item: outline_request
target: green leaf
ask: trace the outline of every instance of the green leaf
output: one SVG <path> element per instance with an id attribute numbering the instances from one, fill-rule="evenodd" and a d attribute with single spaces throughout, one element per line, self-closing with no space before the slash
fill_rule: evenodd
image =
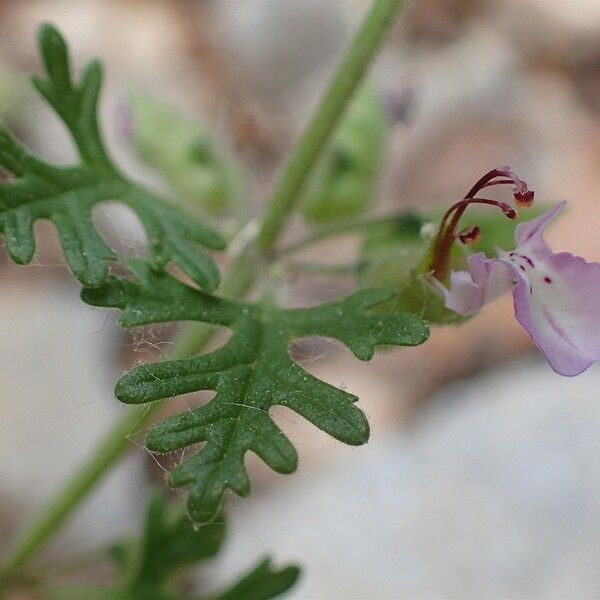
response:
<path id="1" fill-rule="evenodd" d="M 195 529 L 185 514 L 170 515 L 165 497 L 157 492 L 151 496 L 147 511 L 144 531 L 139 547 L 135 553 L 133 568 L 129 569 L 125 586 L 133 596 L 142 596 L 152 591 L 158 594 L 167 590 L 169 584 L 180 569 L 191 566 L 216 555 L 222 545 L 225 535 L 225 525 L 223 520 Z"/>
<path id="2" fill-rule="evenodd" d="M 180 591 L 178 575 L 206 560 L 215 556 L 222 547 L 226 529 L 223 518 L 202 527 L 194 527 L 184 513 L 170 511 L 165 497 L 159 491 L 151 494 L 146 512 L 143 534 L 135 543 L 125 542 L 112 547 L 110 553 L 122 575 L 120 585 L 110 590 L 106 589 L 106 598 L 137 600 L 184 600 L 192 597 Z M 284 592 L 294 584 L 300 572 L 296 566 L 289 566 L 279 571 L 273 570 L 268 557 L 225 592 L 211 598 L 211 600 L 267 600 Z M 90 591 L 83 589 L 80 598 L 95 597 L 96 589 Z M 77 597 L 75 590 L 69 597 Z"/>
<path id="3" fill-rule="evenodd" d="M 103 146 L 97 120 L 97 104 L 101 87 L 102 73 L 99 63 L 93 61 L 84 71 L 78 84 L 71 79 L 68 51 L 64 40 L 52 26 L 45 25 L 40 29 L 39 42 L 47 73 L 47 79 L 35 78 L 34 84 L 60 116 L 70 131 L 80 154 L 81 163 L 70 167 L 58 167 L 45 163 L 31 154 L 5 130 L 0 127 L 0 166 L 12 175 L 12 180 L 0 184 L 0 233 L 4 234 L 7 253 L 18 264 L 29 264 L 35 253 L 34 224 L 39 219 L 48 219 L 56 226 L 66 261 L 76 278 L 86 286 L 98 286 L 106 279 L 108 272 L 107 261 L 116 260 L 116 255 L 97 231 L 92 218 L 92 208 L 102 201 L 117 200 L 131 208 L 140 218 L 148 237 L 150 258 L 155 268 L 162 268 L 171 260 L 202 287 L 211 290 L 218 284 L 218 271 L 209 256 L 199 249 L 198 245 L 220 250 L 224 245 L 221 236 L 182 214 L 166 202 L 125 179 L 112 164 Z"/>
<path id="4" fill-rule="evenodd" d="M 269 600 L 278 596 L 289 590 L 296 582 L 300 575 L 300 568 L 293 566 L 289 566 L 278 571 L 272 568 L 270 558 L 266 558 L 261 562 L 230 589 L 215 596 L 211 596 L 209 600 Z"/>
<path id="5" fill-rule="evenodd" d="M 130 103 L 132 116 L 134 141 L 139 153 L 146 163 L 155 168 L 168 182 L 179 197 L 192 207 L 199 205 L 212 214 L 222 214 L 238 206 L 242 199 L 244 185 L 242 171 L 230 155 L 217 141 L 206 125 L 181 115 L 169 107 L 145 93 L 137 92 L 132 94 Z"/>
<path id="6" fill-rule="evenodd" d="M 386 134 L 386 117 L 374 85 L 366 84 L 360 89 L 349 108 L 331 144 L 321 159 L 309 181 L 301 202 L 301 211 L 306 218 L 315 223 L 320 223 L 343 220 L 364 212 L 373 201 Z"/>
<path id="7" fill-rule="evenodd" d="M 146 512 L 143 534 L 134 544 L 125 542 L 112 547 L 109 552 L 122 574 L 121 588 L 127 598 L 146 600 L 154 599 L 158 600 L 173 597 L 175 580 L 181 571 L 216 555 L 221 548 L 225 535 L 225 524 L 223 519 L 201 528 L 195 528 L 184 513 L 169 511 L 166 498 L 157 492 L 151 495 Z"/>
<path id="8" fill-rule="evenodd" d="M 79 84 L 71 80 L 71 68 L 67 44 L 58 31 L 51 24 L 44 24 L 39 28 L 38 43 L 48 78 L 32 77 L 33 84 L 61 118 L 69 130 L 77 146 L 83 163 L 111 174 L 116 172 L 104 148 L 97 119 L 97 110 L 103 75 L 100 63 L 95 60 L 89 63 L 83 71 Z"/>
<path id="9" fill-rule="evenodd" d="M 291 473 L 297 466 L 296 450 L 270 418 L 269 411 L 274 404 L 288 407 L 340 441 L 353 445 L 365 444 L 370 433 L 364 414 L 355 406 L 356 396 L 324 383 L 303 370 L 290 357 L 288 347 L 294 339 L 311 335 L 322 335 L 341 340 L 360 360 L 370 360 L 377 345 L 411 346 L 424 342 L 428 336 L 427 327 L 417 316 L 402 313 L 376 314 L 371 309 L 390 298 L 392 292 L 385 290 L 364 290 L 339 301 L 308 309 L 283 309 L 270 305 L 242 303 L 210 296 L 186 285 L 167 274 L 154 272 L 140 261 L 134 261 L 130 267 L 138 282 L 113 278 L 101 288 L 83 290 L 82 299 L 91 305 L 115 307 L 124 310 L 119 322 L 126 327 L 169 321 L 193 320 L 226 326 L 233 330 L 233 336 L 224 346 L 211 353 L 185 360 L 174 360 L 141 366 L 124 375 L 116 387 L 116 396 L 125 403 L 139 404 L 199 390 L 214 390 L 218 393 L 208 404 L 172 417 L 152 429 L 146 439 L 147 448 L 155 452 L 171 452 L 204 442 L 202 449 L 173 469 L 167 480 L 174 487 L 190 486 L 188 509 L 193 520 L 202 523 L 210 521 L 219 511 L 225 490 L 229 488 L 242 497 L 250 492 L 250 483 L 244 467 L 244 455 L 250 449 L 277 473 Z"/>

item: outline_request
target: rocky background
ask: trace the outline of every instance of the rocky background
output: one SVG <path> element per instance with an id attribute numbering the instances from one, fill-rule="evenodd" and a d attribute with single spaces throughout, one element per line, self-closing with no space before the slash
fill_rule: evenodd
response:
<path id="1" fill-rule="evenodd" d="M 367 448 L 344 448 L 288 412 L 280 412 L 280 424 L 299 447 L 302 467 L 294 477 L 275 476 L 251 460 L 256 482 L 251 500 L 231 503 L 232 534 L 226 553 L 198 576 L 209 586 L 225 582 L 231 569 L 251 564 L 263 551 L 273 551 L 281 561 L 300 561 L 308 568 L 292 597 L 306 599 L 430 597 L 597 597 L 600 592 L 600 412 L 598 367 L 573 380 L 560 378 L 541 360 L 513 318 L 510 298 L 503 298 L 461 328 L 436 328 L 430 342 L 419 348 L 380 353 L 370 365 L 358 365 L 346 350 L 319 342 L 302 348 L 308 370 L 359 395 L 372 424 L 372 441 Z M 510 163 L 546 203 L 567 199 L 571 211 L 550 231 L 549 242 L 556 248 L 600 260 L 598 184 L 600 169 L 600 2 L 596 0 L 485 1 L 423 0 L 408 4 L 372 71 L 379 91 L 396 113 L 383 168 L 377 211 L 454 203 L 486 169 Z M 0 116 L 35 150 L 60 163 L 74 154 L 56 119 L 29 89 L 25 75 L 40 68 L 33 34 L 41 21 L 51 20 L 66 33 L 78 66 L 91 56 L 101 56 L 108 74 L 102 114 L 110 148 L 133 176 L 155 182 L 136 157 L 127 134 L 127 101 L 131 87 L 142 87 L 198 119 L 211 124 L 246 167 L 250 212 L 259 213 L 280 163 L 298 135 L 368 3 L 359 0 L 63 1 L 0 0 Z M 132 362 L 159 357 L 169 332 L 159 330 L 132 337 L 117 330 L 113 316 L 82 305 L 61 260 L 52 228 L 40 226 L 40 251 L 35 265 L 23 268 L 1 261 L 0 333 L 0 553 L 18 528 L 30 520 L 123 410 L 112 395 L 113 382 Z M 48 559 L 73 556 L 134 530 L 145 490 L 163 471 L 142 448 L 134 448 L 128 460 L 107 481 L 49 551 Z M 315 302 L 344 290 L 324 277 L 289 276 L 281 297 L 291 303 Z M 128 253 L 143 243 L 130 214 L 109 211 L 99 216 Z M 344 259 L 357 253 L 354 240 L 324 246 L 328 257 Z M 306 227 L 298 219 L 288 236 L 291 241 Z"/>

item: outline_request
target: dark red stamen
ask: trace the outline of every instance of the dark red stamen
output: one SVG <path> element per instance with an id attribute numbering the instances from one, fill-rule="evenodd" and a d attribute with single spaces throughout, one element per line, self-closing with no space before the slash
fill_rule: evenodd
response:
<path id="1" fill-rule="evenodd" d="M 479 179 L 469 191 L 465 197 L 474 197 L 481 189 L 495 185 L 501 185 L 512 184 L 514 196 L 517 203 L 523 202 L 523 206 L 531 206 L 534 199 L 534 192 L 528 189 L 527 183 L 522 180 L 508 167 L 502 167 L 491 170 Z"/>
<path id="2" fill-rule="evenodd" d="M 516 219 L 518 213 L 510 204 L 502 201 L 476 197 L 477 193 L 483 189 L 498 185 L 512 185 L 515 202 L 518 206 L 528 207 L 532 205 L 534 198 L 534 192 L 528 189 L 527 184 L 523 181 L 508 167 L 504 167 L 490 170 L 475 183 L 462 200 L 452 205 L 446 212 L 441 222 L 438 235 L 435 244 L 429 270 L 441 281 L 446 277 L 448 268 L 450 251 L 453 243 L 457 238 L 463 243 L 467 244 L 476 242 L 481 234 L 479 227 L 475 226 L 463 230 L 457 234 L 458 223 L 468 206 L 472 204 L 478 204 L 495 206 L 501 210 L 506 217 L 512 220 Z"/>
<path id="3" fill-rule="evenodd" d="M 470 245 L 474 244 L 480 240 L 481 236 L 481 229 L 477 226 L 473 226 L 464 229 L 460 232 L 458 237 L 462 243 L 466 245 Z"/>
<path id="4" fill-rule="evenodd" d="M 519 207 L 523 207 L 527 208 L 533 205 L 534 199 L 534 191 L 528 190 L 522 192 L 520 191 L 514 193 L 515 202 Z"/>

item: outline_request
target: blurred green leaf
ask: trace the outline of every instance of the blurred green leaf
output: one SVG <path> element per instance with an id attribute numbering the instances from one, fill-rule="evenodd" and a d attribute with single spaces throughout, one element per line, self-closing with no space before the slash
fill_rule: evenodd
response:
<path id="1" fill-rule="evenodd" d="M 222 214 L 238 206 L 242 200 L 244 186 L 242 169 L 217 141 L 206 125 L 185 117 L 146 93 L 134 92 L 131 96 L 131 107 L 134 141 L 140 155 L 146 163 L 156 169 L 171 186 L 178 196 L 192 206 L 200 205 L 212 214 Z"/>
<path id="2" fill-rule="evenodd" d="M 171 260 L 202 287 L 211 290 L 217 286 L 219 277 L 216 267 L 208 255 L 199 249 L 198 244 L 213 249 L 223 249 L 224 242 L 220 235 L 197 223 L 154 195 L 125 179 L 111 162 L 104 148 L 97 121 L 97 107 L 102 81 L 101 65 L 94 61 L 85 68 L 78 84 L 72 81 L 68 51 L 64 40 L 56 29 L 45 24 L 40 30 L 39 42 L 47 73 L 47 79 L 34 78 L 34 84 L 62 119 L 72 135 L 80 154 L 81 164 L 69 167 L 59 167 L 48 164 L 33 156 L 6 131 L 0 127 L 0 164 L 12 177 L 0 185 L 0 233 L 4 233 L 6 251 L 12 260 L 19 264 L 29 264 L 35 253 L 34 224 L 39 219 L 48 219 L 56 226 L 66 261 L 76 278 L 86 286 L 98 286 L 105 280 L 108 272 L 107 262 L 116 259 L 114 251 L 106 244 L 93 223 L 92 210 L 99 202 L 116 199 L 136 212 L 146 231 L 151 259 L 155 267 L 162 268 Z"/>
<path id="3" fill-rule="evenodd" d="M 114 561 L 121 575 L 121 583 L 117 586 L 67 586 L 45 589 L 45 597 L 49 600 L 195 600 L 203 600 L 195 595 L 182 591 L 180 576 L 207 559 L 214 557 L 221 548 L 225 537 L 226 527 L 222 517 L 202 527 L 194 527 L 184 513 L 169 510 L 166 498 L 159 492 L 151 494 L 146 512 L 143 534 L 138 540 L 120 543 L 110 548 L 109 555 Z M 297 566 L 288 566 L 278 570 L 272 568 L 271 559 L 267 557 L 226 591 L 210 597 L 210 600 L 270 600 L 290 589 L 299 577 L 300 571 Z"/>
<path id="4" fill-rule="evenodd" d="M 358 92 L 341 123 L 333 141 L 321 159 L 308 183 L 301 202 L 301 211 L 306 218 L 315 223 L 347 219 L 365 211 L 373 201 L 387 129 L 386 116 L 373 85 L 366 84 Z"/>
<path id="5" fill-rule="evenodd" d="M 134 547 L 121 546 L 125 560 L 117 561 L 124 573 L 124 587 L 129 593 L 131 598 L 157 599 L 166 597 L 175 576 L 183 569 L 192 566 L 217 554 L 225 538 L 225 525 L 222 518 L 196 530 L 184 513 L 170 514 L 165 497 L 158 492 L 151 496 L 146 513 L 144 531 L 140 542 Z"/>
<path id="6" fill-rule="evenodd" d="M 270 600 L 288 591 L 296 582 L 300 575 L 300 569 L 292 565 L 279 570 L 273 570 L 270 558 L 266 558 L 228 590 L 211 597 L 205 600 Z"/>
<path id="7" fill-rule="evenodd" d="M 5 120 L 10 120 L 21 115 L 24 104 L 27 105 L 25 97 L 25 88 L 24 83 L 19 76 L 14 73 L 4 65 L 0 63 L 0 121 Z"/>

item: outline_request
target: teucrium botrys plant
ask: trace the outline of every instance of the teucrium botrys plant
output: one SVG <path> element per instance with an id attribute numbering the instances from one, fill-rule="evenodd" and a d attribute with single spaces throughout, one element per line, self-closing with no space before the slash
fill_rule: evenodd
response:
<path id="1" fill-rule="evenodd" d="M 247 451 L 253 453 L 282 475 L 295 471 L 298 459 L 293 442 L 282 433 L 269 411 L 277 405 L 291 409 L 342 443 L 360 445 L 368 441 L 369 427 L 354 395 L 316 379 L 295 361 L 289 345 L 299 338 L 318 334 L 341 341 L 359 360 L 370 361 L 376 346 L 414 346 L 428 339 L 428 324 L 458 323 L 504 291 L 512 289 L 516 316 L 559 374 L 575 375 L 600 359 L 600 333 L 594 304 L 600 289 L 600 265 L 566 253 L 553 253 L 541 238 L 545 227 L 563 209 L 561 205 L 514 228 L 519 210 L 533 204 L 533 194 L 510 168 L 490 170 L 443 215 L 395 214 L 375 218 L 363 215 L 374 197 L 387 124 L 373 86 L 365 86 L 345 118 L 344 114 L 392 20 L 401 0 L 375 0 L 352 44 L 275 185 L 262 217 L 254 227 L 243 227 L 241 172 L 203 126 L 198 126 L 151 102 L 134 110 L 134 138 L 141 155 L 170 182 L 180 201 L 171 203 L 125 177 L 110 158 L 102 142 L 97 112 L 102 80 L 100 64 L 93 61 L 78 78 L 72 75 L 66 44 L 54 27 L 42 26 L 39 39 L 46 74 L 33 82 L 70 131 L 80 157 L 75 165 L 59 168 L 36 157 L 0 127 L 0 228 L 8 255 L 18 264 L 30 263 L 35 253 L 34 224 L 40 218 L 55 224 L 68 267 L 83 285 L 82 299 L 90 305 L 118 309 L 123 328 L 158 323 L 192 322 L 177 337 L 166 361 L 138 366 L 119 379 L 114 392 L 123 403 L 144 406 L 129 411 L 36 521 L 22 534 L 0 572 L 0 589 L 20 581 L 41 589 L 44 597 L 158 600 L 189 598 L 179 585 L 180 571 L 216 554 L 223 540 L 223 510 L 228 491 L 247 497 L 251 484 L 244 462 Z M 171 514 L 160 495 L 149 502 L 142 536 L 114 545 L 110 554 L 118 569 L 118 583 L 100 589 L 55 589 L 24 568 L 82 500 L 129 448 L 128 433 L 149 423 L 162 399 L 201 390 L 215 391 L 214 399 L 150 427 L 145 440 L 146 449 L 158 453 L 191 450 L 167 475 L 168 485 L 188 490 L 187 509 Z M 310 244 L 350 232 L 362 234 L 359 262 L 347 265 L 316 265 L 323 273 L 353 275 L 356 290 L 345 298 L 309 308 L 288 308 L 277 305 L 279 274 L 294 267 L 289 257 Z M 137 214 L 147 234 L 148 256 L 131 259 L 110 270 L 119 259 L 93 223 L 92 209 L 107 200 L 122 202 Z M 267 558 L 228 590 L 210 598 L 214 600 L 266 600 L 286 591 L 298 577 L 297 567 L 274 569 Z M 225 247 L 223 236 L 197 221 L 198 214 L 225 213 L 240 236 L 228 251 L 230 263 L 222 279 L 208 251 Z M 311 224 L 328 222 L 286 248 L 278 248 L 278 239 L 289 218 L 299 208 Z M 216 325 L 230 329 L 232 338 L 212 352 L 202 352 Z M 463 223 L 464 213 L 473 206 L 500 209 L 500 216 Z M 488 197 L 491 187 L 511 185 L 515 205 Z M 188 277 L 176 277 L 165 270 L 172 262 Z M 181 208 L 196 202 L 196 194 L 204 195 L 189 215 Z M 254 287 L 258 301 L 245 301 L 245 293 Z"/>

